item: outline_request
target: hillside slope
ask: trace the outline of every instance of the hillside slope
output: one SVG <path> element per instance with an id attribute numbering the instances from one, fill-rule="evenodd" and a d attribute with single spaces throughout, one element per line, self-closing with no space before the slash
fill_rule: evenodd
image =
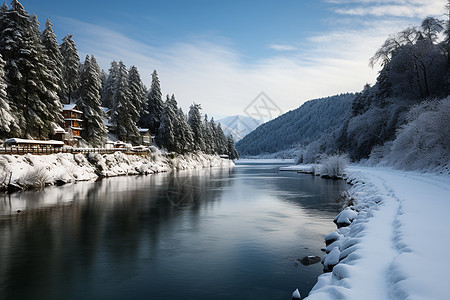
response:
<path id="1" fill-rule="evenodd" d="M 351 108 L 352 102 L 355 96 L 354 94 L 343 94 L 339 95 L 318 99 L 308 101 L 298 108 L 282 115 L 275 119 L 263 124 L 246 136 L 236 144 L 236 148 L 239 152 L 241 156 L 258 155 L 272 153 L 293 148 L 294 146 L 309 143 L 320 137 L 322 133 L 331 131 L 343 122 L 347 113 Z"/>

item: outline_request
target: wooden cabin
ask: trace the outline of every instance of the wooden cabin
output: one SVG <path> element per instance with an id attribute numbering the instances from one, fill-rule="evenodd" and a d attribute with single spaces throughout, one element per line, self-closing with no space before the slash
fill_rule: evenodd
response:
<path id="1" fill-rule="evenodd" d="M 153 141 L 154 136 L 152 136 L 150 130 L 146 128 L 139 128 L 139 132 L 140 134 L 138 142 L 141 145 L 149 146 L 150 145 L 154 142 Z"/>
<path id="2" fill-rule="evenodd" d="M 77 144 L 79 139 L 81 139 L 81 131 L 83 130 L 82 123 L 82 118 L 83 112 L 77 109 L 76 104 L 68 104 L 63 106 L 63 111 L 64 125 L 63 127 L 66 132 L 65 138 L 64 140 L 66 144 L 71 145 Z"/>

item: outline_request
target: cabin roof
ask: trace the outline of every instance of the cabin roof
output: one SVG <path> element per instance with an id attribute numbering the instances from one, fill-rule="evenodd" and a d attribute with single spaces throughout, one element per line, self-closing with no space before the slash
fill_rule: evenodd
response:
<path id="1" fill-rule="evenodd" d="M 31 144 L 58 145 L 64 145 L 64 142 L 60 141 L 52 140 L 35 140 L 16 138 L 11 138 L 4 141 L 5 144 L 14 144 L 12 143 L 21 144 Z"/>
<path id="2" fill-rule="evenodd" d="M 63 107 L 63 111 L 72 111 L 77 113 L 81 113 L 83 112 L 76 109 L 76 104 L 65 104 Z"/>

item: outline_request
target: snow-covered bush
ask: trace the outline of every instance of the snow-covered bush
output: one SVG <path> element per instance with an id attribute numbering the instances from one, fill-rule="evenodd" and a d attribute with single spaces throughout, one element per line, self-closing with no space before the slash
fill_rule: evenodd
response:
<path id="1" fill-rule="evenodd" d="M 49 182 L 50 178 L 47 170 L 43 167 L 37 167 L 33 168 L 22 176 L 18 181 L 18 182 L 22 187 L 27 188 L 43 188 Z"/>
<path id="2" fill-rule="evenodd" d="M 4 158 L 4 156 L 2 157 L 0 157 L 0 186 L 4 186 L 7 185 L 8 178 L 10 177 L 10 172 L 11 172 L 7 159 Z"/>
<path id="3" fill-rule="evenodd" d="M 438 171 L 449 173 L 450 149 L 450 96 L 440 101 L 427 101 L 415 106 L 409 111 L 407 119 L 408 123 L 403 126 L 398 130 L 396 139 L 393 141 L 390 153 L 386 155 L 384 162 L 401 169 L 411 170 Z"/>
<path id="4" fill-rule="evenodd" d="M 342 177 L 349 162 L 348 155 L 344 154 L 327 155 L 322 155 L 318 169 L 318 173 L 323 176 L 336 177 Z"/>

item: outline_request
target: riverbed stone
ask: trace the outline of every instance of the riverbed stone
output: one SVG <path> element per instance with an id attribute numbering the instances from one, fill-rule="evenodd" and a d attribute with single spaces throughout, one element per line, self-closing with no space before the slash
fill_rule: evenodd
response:
<path id="1" fill-rule="evenodd" d="M 321 259 L 319 256 L 313 256 L 309 255 L 300 259 L 300 262 L 304 265 L 306 266 L 318 263 L 322 260 Z"/>

